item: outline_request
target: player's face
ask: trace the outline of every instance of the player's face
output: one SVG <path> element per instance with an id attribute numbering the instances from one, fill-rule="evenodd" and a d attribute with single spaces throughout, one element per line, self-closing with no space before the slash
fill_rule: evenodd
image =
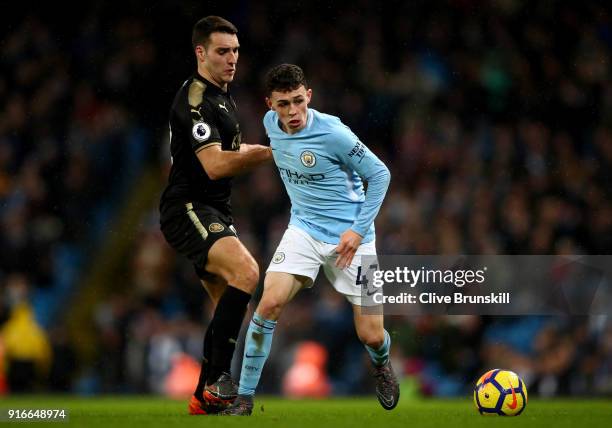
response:
<path id="1" fill-rule="evenodd" d="M 267 101 L 268 105 L 272 110 L 276 111 L 278 115 L 284 130 L 289 134 L 293 134 L 299 131 L 305 127 L 307 123 L 307 107 L 311 99 L 312 93 L 312 89 L 307 89 L 302 85 L 298 88 L 288 92 L 283 92 L 273 91 Z"/>
<path id="2" fill-rule="evenodd" d="M 196 47 L 196 56 L 198 57 L 199 69 L 206 78 L 219 85 L 220 87 L 225 88 L 227 84 L 233 81 L 239 54 L 239 44 L 237 36 L 234 34 L 215 32 L 210 35 L 209 42 L 207 48 L 200 46 Z"/>

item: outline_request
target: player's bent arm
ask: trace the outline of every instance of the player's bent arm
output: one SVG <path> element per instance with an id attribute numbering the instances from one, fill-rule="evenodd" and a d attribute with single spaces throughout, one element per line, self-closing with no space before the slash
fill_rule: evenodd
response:
<path id="1" fill-rule="evenodd" d="M 197 157 L 208 175 L 212 180 L 233 176 L 247 172 L 258 165 L 272 159 L 272 152 L 270 147 L 259 145 L 242 145 L 239 151 L 222 151 L 220 144 L 214 144 L 204 147 L 196 152 Z"/>
<path id="2" fill-rule="evenodd" d="M 358 215 L 350 229 L 361 236 L 366 236 L 381 206 L 390 182 L 390 172 L 384 163 L 360 141 L 358 137 L 346 126 L 339 121 L 334 128 L 333 139 L 329 146 L 331 151 L 336 154 L 338 161 L 354 171 L 363 179 L 369 183 L 362 206 Z"/>
<path id="3" fill-rule="evenodd" d="M 336 266 L 343 269 L 349 266 L 363 238 L 367 233 L 377 214 L 381 206 L 390 182 L 390 171 L 379 159 L 372 155 L 369 161 L 371 165 L 360 170 L 359 172 L 369 171 L 369 173 L 362 176 L 368 183 L 365 199 L 358 217 L 350 228 L 341 235 L 339 244 L 336 250 L 338 257 L 336 261 Z"/>
<path id="4" fill-rule="evenodd" d="M 391 176 L 389 170 L 382 162 L 378 161 L 373 173 L 363 178 L 367 180 L 368 184 L 364 202 L 358 217 L 350 229 L 362 236 L 366 234 L 378 213 L 383 201 L 390 183 Z"/>

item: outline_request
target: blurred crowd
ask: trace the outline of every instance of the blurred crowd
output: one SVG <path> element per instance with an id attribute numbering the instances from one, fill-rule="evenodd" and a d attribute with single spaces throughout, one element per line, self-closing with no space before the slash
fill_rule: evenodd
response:
<path id="1" fill-rule="evenodd" d="M 142 34 L 139 29 L 125 24 L 111 33 L 103 32 L 93 10 L 89 20 L 79 21 L 77 29 L 49 19 L 48 11 L 41 9 L 38 15 L 25 13 L 2 26 L 0 50 L 0 216 L 0 318 L 3 322 L 19 312 L 14 310 L 27 301 L 32 307 L 37 323 L 48 329 L 52 347 L 63 349 L 67 339 L 63 319 L 78 288 L 79 280 L 94 258 L 98 246 L 108 234 L 113 215 L 126 191 L 142 169 L 151 133 L 144 121 L 146 113 L 138 114 L 130 106 L 136 101 L 123 95 L 127 85 L 133 83 L 134 94 L 139 98 L 137 82 L 148 80 L 140 75 L 153 66 L 153 51 L 146 55 L 133 54 Z M 43 359 L 37 345 L 25 353 L 26 343 L 13 342 L 15 346 L 4 349 L 4 354 L 21 364 L 23 354 L 34 354 L 36 360 Z M 27 326 L 8 322 L 5 327 L 10 333 L 27 334 Z M 54 362 L 64 366 L 71 360 L 68 355 Z M 60 377 L 66 377 L 73 367 L 65 367 Z M 56 381 L 53 385 L 71 385 L 68 381 Z M 29 384 L 12 389 L 29 390 Z"/>
<path id="2" fill-rule="evenodd" d="M 87 392 L 181 392 L 181 372 L 189 379 L 200 356 L 203 327 L 213 311 L 189 263 L 167 247 L 159 231 L 156 206 L 142 213 L 122 269 L 120 292 L 106 293 L 92 310 L 99 357 L 83 363 L 61 326 L 70 302 L 106 234 L 145 165 L 160 168 L 158 192 L 162 190 L 169 163 L 167 115 L 173 95 L 194 68 L 189 33 L 195 20 L 214 12 L 236 23 L 242 48 L 236 81 L 231 88 L 238 105 L 245 143 L 267 143 L 261 122 L 265 109 L 262 76 L 269 67 L 285 61 L 301 65 L 313 90 L 312 108 L 339 116 L 392 170 L 392 184 L 376 223 L 379 254 L 608 254 L 612 246 L 612 17 L 604 2 L 542 2 L 457 0 L 435 3 L 356 1 L 349 10 L 323 2 L 281 3 L 270 0 L 208 9 L 193 1 L 144 7 L 133 0 L 117 11 L 99 1 L 82 7 L 82 20 L 64 22 L 25 11 L 0 30 L 0 319 L 2 334 L 8 337 L 21 303 L 28 302 L 34 307 L 26 327 L 48 334 L 48 344 L 36 345 L 41 387 Z M 420 316 L 387 318 L 395 366 L 415 394 L 454 395 L 465 393 L 482 372 L 495 366 L 513 369 L 523 376 L 532 391 L 543 396 L 612 394 L 612 325 L 605 316 L 551 317 Z M 302 292 L 281 319 L 261 389 L 272 393 L 353 394 L 370 391 L 366 355 L 352 331 L 351 307 L 321 278 L 313 289 Z M 239 235 L 264 270 L 287 224 L 289 204 L 276 170 L 271 164 L 236 180 L 232 201 Z M 299 362 L 315 360 L 322 371 L 315 385 L 301 385 L 313 376 L 300 376 Z M 8 362 L 22 359 L 6 339 L 0 350 Z"/>

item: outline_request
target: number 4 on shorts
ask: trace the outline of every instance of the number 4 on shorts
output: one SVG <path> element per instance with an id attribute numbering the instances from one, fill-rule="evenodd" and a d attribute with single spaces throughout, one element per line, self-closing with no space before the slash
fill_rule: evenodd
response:
<path id="1" fill-rule="evenodd" d="M 356 285 L 361 285 L 363 289 L 367 289 L 368 282 L 366 274 L 363 275 L 361 274 L 362 270 L 362 266 L 359 266 L 356 278 Z M 375 270 L 379 267 L 378 266 L 377 264 L 373 264 L 369 266 L 369 270 Z"/>

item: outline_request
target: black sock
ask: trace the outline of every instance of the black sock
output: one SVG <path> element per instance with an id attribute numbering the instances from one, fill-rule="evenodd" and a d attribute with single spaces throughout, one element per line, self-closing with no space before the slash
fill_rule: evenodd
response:
<path id="1" fill-rule="evenodd" d="M 214 327 L 212 337 L 212 359 L 209 366 L 207 379 L 209 384 L 213 384 L 224 371 L 229 373 L 236 342 L 251 295 L 230 285 L 229 284 L 221 297 L 215 311 L 213 319 Z"/>
<path id="2" fill-rule="evenodd" d="M 206 331 L 203 342 L 203 356 L 201 364 L 201 370 L 198 382 L 198 384 L 194 393 L 195 397 L 200 401 L 204 401 L 203 394 L 207 379 L 209 365 L 211 360 L 212 352 L 213 319 L 211 320 Z"/>

